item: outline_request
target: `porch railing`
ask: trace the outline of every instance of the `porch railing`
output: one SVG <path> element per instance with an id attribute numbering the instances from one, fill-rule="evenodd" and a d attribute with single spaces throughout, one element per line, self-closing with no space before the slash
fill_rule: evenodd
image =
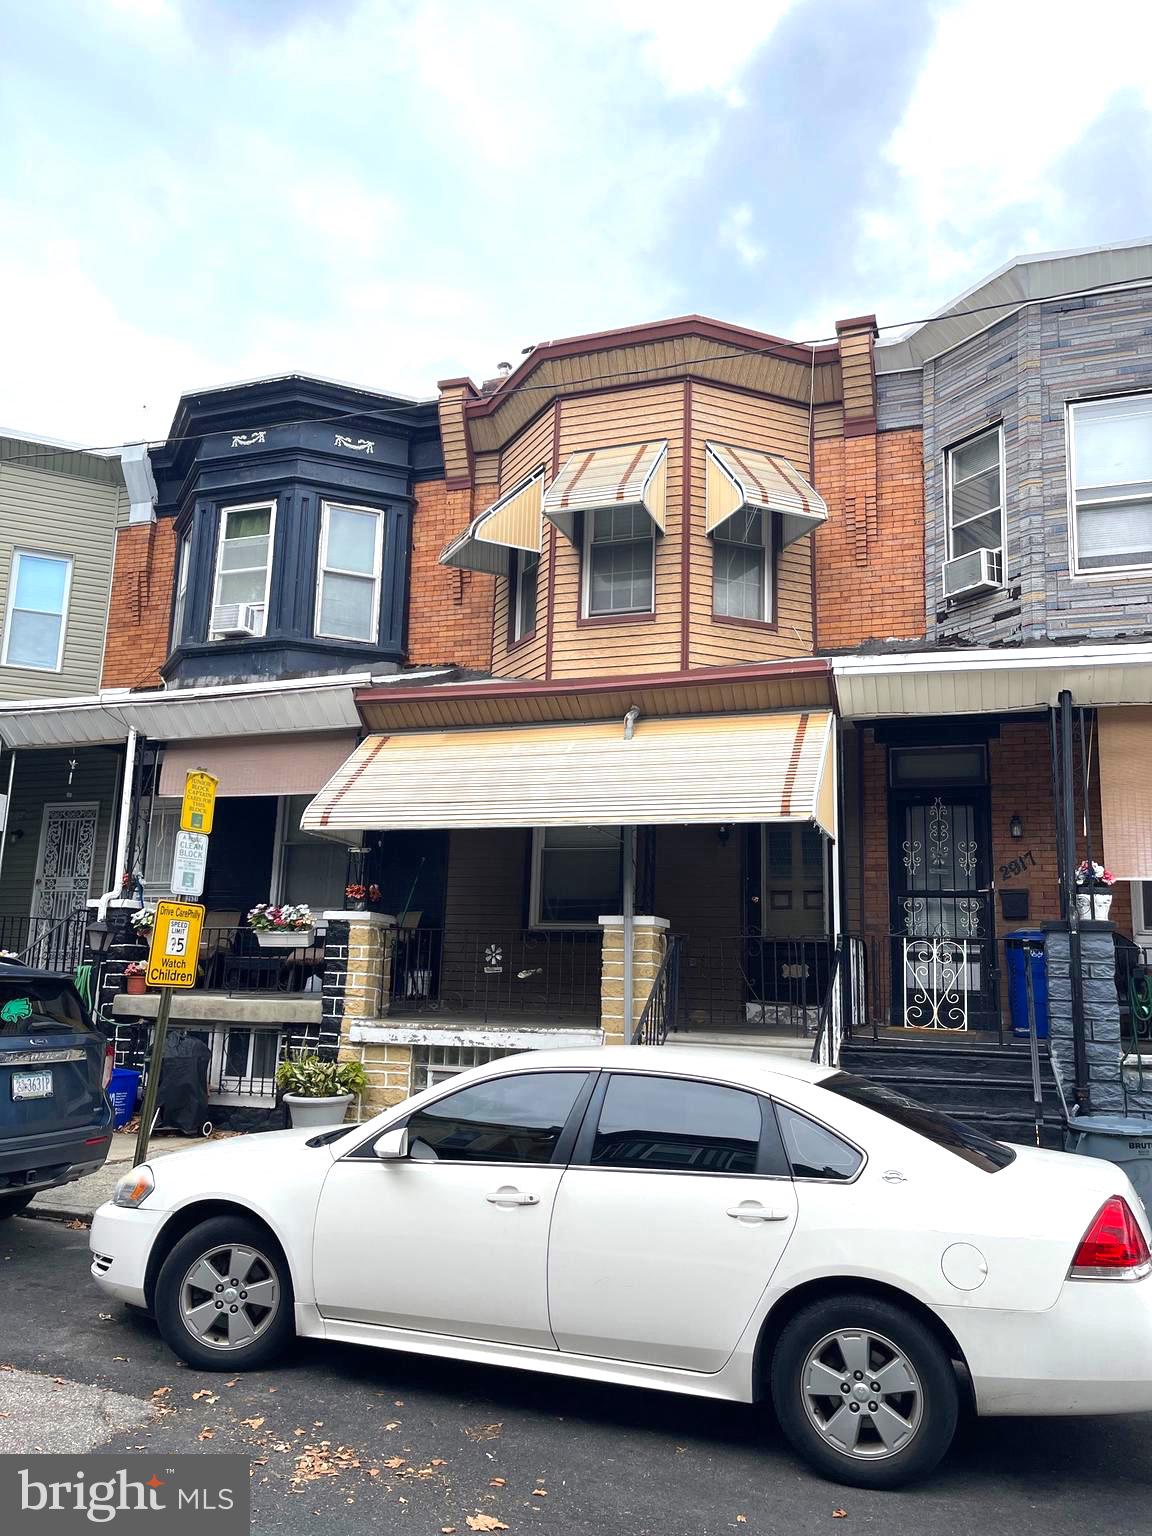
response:
<path id="1" fill-rule="evenodd" d="M 602 937 L 599 931 L 558 931 L 507 929 L 496 925 L 480 929 L 401 929 L 396 932 L 392 960 L 391 1015 L 443 1013 L 471 1015 L 483 1021 L 532 1016 L 533 1023 L 596 1023 L 600 1009 Z"/>
<path id="2" fill-rule="evenodd" d="M 664 1045 L 670 1028 L 675 1028 L 679 1017 L 680 977 L 680 963 L 684 940 L 682 936 L 670 935 L 667 940 L 665 951 L 648 999 L 633 1032 L 631 1043 L 646 1045 Z"/>
<path id="3" fill-rule="evenodd" d="M 734 935 L 690 935 L 685 938 L 680 966 L 680 1016 L 685 1030 L 708 1030 L 720 1033 L 765 1031 L 791 1034 L 801 1038 L 815 1037 L 831 977 L 834 945 L 828 937 L 775 939 L 746 933 Z"/>
<path id="4" fill-rule="evenodd" d="M 41 969 L 74 971 L 84 958 L 86 926 L 88 915 L 85 909 L 79 908 L 62 917 L 30 917 L 26 915 L 0 914 L 0 951 L 16 956 L 24 964 Z"/>
<path id="5" fill-rule="evenodd" d="M 944 934 L 873 933 L 845 936 L 845 967 L 841 978 L 844 1033 L 860 1038 L 879 1039 L 881 1031 L 909 1029 L 939 1037 L 951 1034 L 962 1036 L 974 1031 L 994 1032 L 1002 1040 L 1006 1027 L 1001 1015 L 1001 956 L 996 940 Z"/>
<path id="6" fill-rule="evenodd" d="M 271 1107 L 276 1099 L 275 1073 L 279 1063 L 286 1058 L 291 1048 L 289 1033 L 282 1024 L 236 1022 L 181 1024 L 173 1027 L 169 1039 L 188 1036 L 202 1041 L 207 1048 L 207 1088 L 210 1101 L 238 1100 Z M 143 1070 L 147 1062 L 154 1020 L 117 1024 L 115 1035 L 117 1065 Z"/>
<path id="7" fill-rule="evenodd" d="M 245 925 L 204 928 L 201 940 L 197 985 L 204 990 L 231 994 L 276 993 L 298 994 L 321 991 L 324 965 L 324 937 L 319 934 L 311 945 L 287 949 L 262 948 L 254 931 Z"/>
<path id="8" fill-rule="evenodd" d="M 859 940 L 845 936 L 837 943 L 833 953 L 827 990 L 822 1006 L 811 1058 L 815 1064 L 831 1067 L 839 1066 L 841 1046 L 852 1017 L 851 1012 L 855 993 L 854 978 L 858 974 Z"/>
<path id="9" fill-rule="evenodd" d="M 1121 1019 L 1121 1045 L 1125 1094 L 1152 1095 L 1152 949 L 1122 939 L 1117 944 L 1117 986 Z M 1140 1105 L 1126 1104 L 1129 1113 L 1142 1113 Z"/>

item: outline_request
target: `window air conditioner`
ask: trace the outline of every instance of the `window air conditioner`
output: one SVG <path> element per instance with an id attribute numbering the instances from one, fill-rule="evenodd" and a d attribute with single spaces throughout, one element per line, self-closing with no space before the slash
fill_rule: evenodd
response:
<path id="1" fill-rule="evenodd" d="M 264 604 L 220 604 L 213 608 L 210 629 L 213 638 L 224 638 L 262 635 L 264 631 Z"/>
<path id="2" fill-rule="evenodd" d="M 996 590 L 1002 586 L 1002 551 L 981 548 L 944 562 L 942 569 L 944 598 L 951 600 L 985 591 Z"/>

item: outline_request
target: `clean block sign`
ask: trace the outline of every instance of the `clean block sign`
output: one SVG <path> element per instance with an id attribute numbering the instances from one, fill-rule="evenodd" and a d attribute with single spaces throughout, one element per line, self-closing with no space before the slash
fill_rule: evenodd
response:
<path id="1" fill-rule="evenodd" d="M 218 779 L 205 771 L 199 770 L 187 774 L 184 794 L 181 808 L 180 827 L 183 831 L 205 834 L 211 834 Z"/>
<path id="2" fill-rule="evenodd" d="M 172 901 L 162 901 L 157 903 L 147 968 L 147 982 L 149 986 L 190 987 L 195 986 L 198 955 L 205 910 L 201 904 Z"/>
<path id="3" fill-rule="evenodd" d="M 161 1529 L 168 1536 L 247 1536 L 250 1531 L 250 1479 L 248 1459 L 236 1454 L 192 1455 L 157 1452 L 144 1455 L 0 1455 L 0 1526 L 8 1536 L 68 1536 L 105 1530 L 116 1536 L 155 1536 Z"/>
<path id="4" fill-rule="evenodd" d="M 209 838 L 204 834 L 180 830 L 176 835 L 173 860 L 170 878 L 170 889 L 173 895 L 193 900 L 203 894 Z"/>

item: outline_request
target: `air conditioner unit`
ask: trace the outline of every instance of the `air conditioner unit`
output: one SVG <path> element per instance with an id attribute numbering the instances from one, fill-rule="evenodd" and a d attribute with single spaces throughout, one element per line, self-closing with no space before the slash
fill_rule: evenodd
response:
<path id="1" fill-rule="evenodd" d="M 213 608 L 210 629 L 213 638 L 222 638 L 263 635 L 265 611 L 263 604 L 220 604 Z"/>
<path id="2" fill-rule="evenodd" d="M 942 569 L 944 598 L 952 600 L 985 591 L 996 590 L 1002 586 L 1002 551 L 981 548 L 944 562 Z"/>

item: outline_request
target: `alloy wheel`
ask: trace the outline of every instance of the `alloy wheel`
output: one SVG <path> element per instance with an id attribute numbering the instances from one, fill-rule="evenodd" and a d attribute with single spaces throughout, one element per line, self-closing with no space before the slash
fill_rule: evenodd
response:
<path id="1" fill-rule="evenodd" d="M 200 1344 L 223 1351 L 239 1349 L 251 1344 L 265 1332 L 278 1312 L 280 1289 L 274 1265 L 264 1254 L 249 1245 L 216 1246 L 200 1256 L 185 1273 L 179 1289 L 179 1313 L 184 1326 Z"/>
<path id="2" fill-rule="evenodd" d="M 807 1354 L 801 1372 L 802 1396 L 809 1421 L 828 1445 L 840 1453 L 856 1458 L 873 1460 L 891 1456 L 904 1449 L 917 1433 L 923 1413 L 924 1395 L 919 1376 L 904 1352 L 888 1338 L 872 1331 L 843 1329 L 825 1335 Z"/>

